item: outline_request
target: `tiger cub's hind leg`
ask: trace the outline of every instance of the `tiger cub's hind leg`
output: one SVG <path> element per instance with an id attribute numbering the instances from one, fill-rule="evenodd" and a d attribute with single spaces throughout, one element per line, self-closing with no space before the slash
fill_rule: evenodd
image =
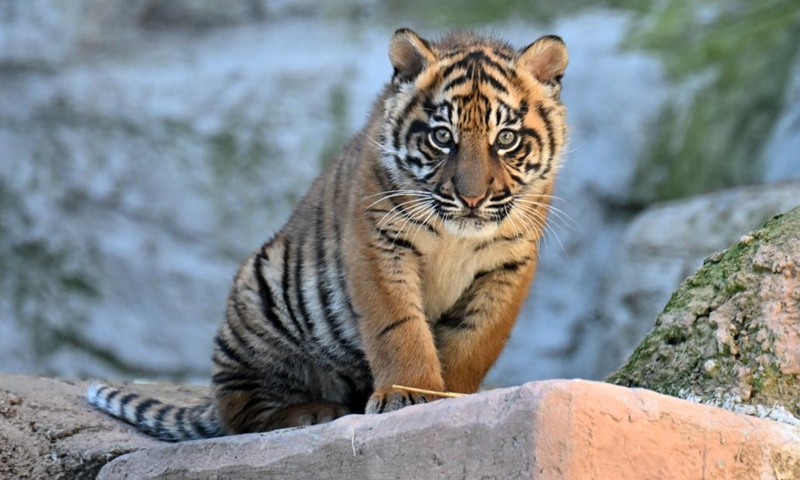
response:
<path id="1" fill-rule="evenodd" d="M 263 432 L 284 428 L 308 426 L 329 422 L 351 413 L 350 409 L 341 403 L 321 400 L 282 406 L 260 399 L 257 392 L 240 392 L 236 395 L 225 395 L 217 399 L 217 405 L 223 421 L 230 432 L 235 434 Z"/>

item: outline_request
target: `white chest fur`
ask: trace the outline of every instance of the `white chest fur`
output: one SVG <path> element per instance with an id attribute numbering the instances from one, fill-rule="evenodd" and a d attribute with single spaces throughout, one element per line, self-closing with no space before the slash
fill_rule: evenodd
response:
<path id="1" fill-rule="evenodd" d="M 490 247 L 478 248 L 481 240 L 452 237 L 438 239 L 435 246 L 423 255 L 420 274 L 423 308 L 428 319 L 433 320 L 438 318 L 454 304 L 474 280 L 476 273 L 491 270 L 520 254 L 501 242 Z"/>

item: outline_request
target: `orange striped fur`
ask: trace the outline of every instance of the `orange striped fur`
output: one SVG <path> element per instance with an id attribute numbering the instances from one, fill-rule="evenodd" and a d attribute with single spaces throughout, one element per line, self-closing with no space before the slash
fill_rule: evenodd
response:
<path id="1" fill-rule="evenodd" d="M 427 42 L 405 28 L 392 37 L 389 54 L 395 73 L 376 102 L 368 123 L 316 180 L 281 231 L 246 260 L 236 276 L 213 354 L 212 396 L 207 402 L 192 408 L 174 406 L 98 384 L 87 395 L 91 403 L 167 441 L 260 431 L 325 422 L 349 413 L 382 413 L 434 399 L 391 387 L 403 385 L 438 391 L 474 392 L 504 346 L 535 272 L 540 241 L 566 136 L 565 109 L 559 99 L 561 80 L 569 58 L 560 38 L 548 35 L 520 51 L 499 40 L 474 34 L 452 34 L 436 42 Z"/>

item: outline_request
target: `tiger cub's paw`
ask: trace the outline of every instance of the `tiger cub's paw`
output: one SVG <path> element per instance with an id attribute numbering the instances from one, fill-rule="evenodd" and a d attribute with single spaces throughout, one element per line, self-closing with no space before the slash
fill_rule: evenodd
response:
<path id="1" fill-rule="evenodd" d="M 368 401 L 365 412 L 369 414 L 380 413 L 385 413 L 397 410 L 410 405 L 426 403 L 435 399 L 428 399 L 425 394 L 415 393 L 404 390 L 387 387 L 376 390 Z"/>

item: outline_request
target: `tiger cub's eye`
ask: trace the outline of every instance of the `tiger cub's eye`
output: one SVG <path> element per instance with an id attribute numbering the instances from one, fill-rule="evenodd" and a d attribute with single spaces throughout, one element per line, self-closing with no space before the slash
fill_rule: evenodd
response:
<path id="1" fill-rule="evenodd" d="M 448 129 L 444 127 L 440 127 L 435 129 L 432 134 L 432 138 L 437 145 L 443 147 L 448 147 L 452 141 L 452 133 Z"/>
<path id="2" fill-rule="evenodd" d="M 511 130 L 505 129 L 498 134 L 496 139 L 496 143 L 501 146 L 506 146 L 506 147 L 511 145 L 515 142 L 517 138 L 517 134 Z"/>

